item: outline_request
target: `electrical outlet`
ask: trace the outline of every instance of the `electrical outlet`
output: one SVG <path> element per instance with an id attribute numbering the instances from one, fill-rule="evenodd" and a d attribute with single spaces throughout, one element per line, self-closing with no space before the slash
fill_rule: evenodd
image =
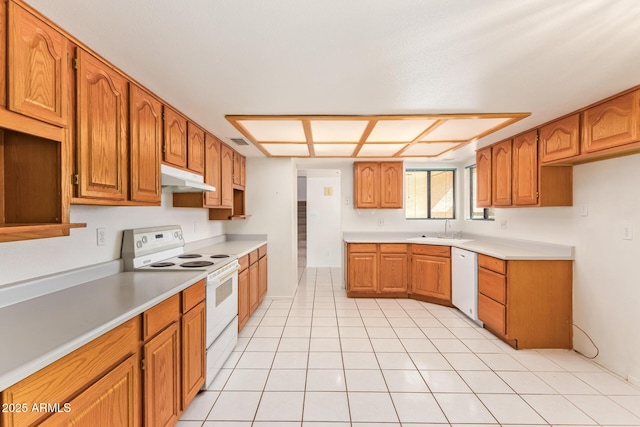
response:
<path id="1" fill-rule="evenodd" d="M 106 237 L 106 233 L 105 228 L 97 228 L 96 231 L 96 240 L 97 246 L 103 246 L 105 245 Z"/>
<path id="2" fill-rule="evenodd" d="M 586 217 L 589 215 L 588 208 L 588 204 L 584 203 L 580 205 L 580 214 L 582 217 Z"/>
<path id="3" fill-rule="evenodd" d="M 348 206 L 352 203 L 351 202 L 349 198 L 346 198 L 345 201 L 345 205 Z"/>
<path id="4" fill-rule="evenodd" d="M 507 228 L 507 221 L 508 220 L 504 219 L 500 221 L 500 226 L 502 230 L 506 230 Z"/>
<path id="5" fill-rule="evenodd" d="M 633 240 L 633 228 L 632 224 L 628 223 L 624 223 L 622 226 L 622 239 L 625 240 Z"/>
<path id="6" fill-rule="evenodd" d="M 378 218 L 378 226 L 382 227 L 383 225 L 384 227 L 384 219 L 380 218 L 379 220 Z"/>

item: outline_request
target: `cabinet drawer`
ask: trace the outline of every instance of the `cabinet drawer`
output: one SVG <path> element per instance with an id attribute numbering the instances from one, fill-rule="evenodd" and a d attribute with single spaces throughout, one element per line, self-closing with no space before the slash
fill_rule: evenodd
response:
<path id="1" fill-rule="evenodd" d="M 402 254 L 407 252 L 407 245 L 405 244 L 380 244 L 380 252 L 383 253 L 400 253 Z"/>
<path id="2" fill-rule="evenodd" d="M 143 340 L 146 340 L 162 330 L 173 322 L 178 320 L 180 315 L 180 295 L 177 294 L 170 298 L 148 310 L 143 313 Z"/>
<path id="3" fill-rule="evenodd" d="M 31 403 L 43 402 L 47 403 L 68 402 L 70 397 L 75 395 L 101 377 L 116 364 L 127 356 L 136 353 L 139 341 L 140 318 L 138 316 L 97 338 L 84 346 L 17 383 L 2 392 L 2 403 Z M 0 413 L 0 425 L 8 427 L 34 425 L 49 413 L 27 412 Z"/>
<path id="4" fill-rule="evenodd" d="M 240 266 L 239 271 L 242 271 L 248 268 L 249 266 L 249 255 L 245 255 L 241 257 L 238 260 Z"/>
<path id="5" fill-rule="evenodd" d="M 205 287 L 206 279 L 203 279 L 186 289 L 182 293 L 182 313 L 186 313 L 194 307 L 199 303 L 205 299 Z"/>
<path id="6" fill-rule="evenodd" d="M 367 253 L 376 252 L 377 250 L 377 244 L 373 243 L 359 243 L 355 244 L 349 244 L 348 249 L 350 253 L 354 253 L 358 252 L 363 253 Z"/>
<path id="7" fill-rule="evenodd" d="M 414 244 L 412 247 L 412 254 L 427 255 L 446 257 L 450 257 L 451 252 L 451 248 L 449 246 L 427 245 Z"/>
<path id="8" fill-rule="evenodd" d="M 494 331 L 503 335 L 506 335 L 506 310 L 505 306 L 489 298 L 482 294 L 478 294 L 478 318 L 485 323 L 485 325 Z"/>
<path id="9" fill-rule="evenodd" d="M 258 255 L 258 251 L 257 249 L 249 253 L 249 263 L 250 265 L 253 264 L 258 261 L 259 257 Z"/>
<path id="10" fill-rule="evenodd" d="M 479 253 L 478 258 L 478 263 L 479 267 L 482 267 L 496 272 L 502 274 L 506 274 L 506 261 L 488 256 Z"/>
<path id="11" fill-rule="evenodd" d="M 258 248 L 258 254 L 259 258 L 260 258 L 264 257 L 267 253 L 267 245 L 265 244 Z"/>
<path id="12" fill-rule="evenodd" d="M 478 277 L 479 292 L 502 304 L 506 304 L 506 280 L 505 276 L 483 268 L 479 268 Z"/>

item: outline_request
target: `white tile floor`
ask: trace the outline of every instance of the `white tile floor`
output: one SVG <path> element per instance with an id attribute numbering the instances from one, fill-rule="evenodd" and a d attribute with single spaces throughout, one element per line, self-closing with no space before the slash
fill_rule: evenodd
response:
<path id="1" fill-rule="evenodd" d="M 306 269 L 301 275 L 299 288 L 293 301 L 264 300 L 241 332 L 238 345 L 209 390 L 199 394 L 178 423 L 178 427 L 228 427 L 257 426 L 261 427 L 426 426 L 584 426 L 609 425 L 640 426 L 640 390 L 574 352 L 558 350 L 514 350 L 468 320 L 456 310 L 411 300 L 379 299 L 348 299 L 342 284 L 342 273 L 335 269 Z"/>

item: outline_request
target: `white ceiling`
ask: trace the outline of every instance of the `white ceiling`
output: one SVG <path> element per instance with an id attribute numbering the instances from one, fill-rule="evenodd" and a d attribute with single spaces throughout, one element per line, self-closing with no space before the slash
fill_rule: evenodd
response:
<path id="1" fill-rule="evenodd" d="M 241 135 L 223 116 L 227 115 L 362 115 L 492 113 L 529 112 L 533 115 L 479 141 L 479 147 L 527 129 L 640 83 L 640 2 L 636 0 L 322 0 L 55 0 L 26 0 L 31 5 L 168 102 L 224 140 Z M 474 154 L 475 142 L 445 156 L 459 161 Z M 264 156 L 254 147 L 233 146 L 248 156 Z"/>

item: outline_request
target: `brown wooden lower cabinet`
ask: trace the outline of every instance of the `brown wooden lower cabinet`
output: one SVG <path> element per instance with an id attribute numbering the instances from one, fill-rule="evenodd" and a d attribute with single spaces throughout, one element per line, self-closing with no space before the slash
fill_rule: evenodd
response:
<path id="1" fill-rule="evenodd" d="M 550 260 L 502 260 L 480 254 L 478 258 L 479 269 L 478 274 L 478 316 L 488 330 L 515 348 L 572 348 L 572 261 Z"/>
<path id="2" fill-rule="evenodd" d="M 478 254 L 478 316 L 488 330 L 515 348 L 572 348 L 572 261 L 556 260 L 504 260 Z M 346 248 L 346 264 L 347 296 L 352 297 L 407 297 L 452 307 L 451 248 L 447 246 L 413 244 L 407 253 L 408 244 L 347 243 Z"/>
<path id="3" fill-rule="evenodd" d="M 347 288 L 348 296 L 357 297 L 401 297 L 407 295 L 408 283 L 408 257 L 406 244 L 384 244 L 355 243 L 347 245 Z"/>
<path id="4" fill-rule="evenodd" d="M 446 305 L 451 306 L 451 248 L 447 246 L 417 245 L 412 245 L 411 264 L 412 264 L 411 283 L 411 294 L 414 298 Z"/>
<path id="5" fill-rule="evenodd" d="M 265 244 L 250 253 L 239 258 L 240 270 L 238 280 L 238 329 L 241 330 L 266 295 L 268 288 L 267 259 L 267 245 Z"/>
<path id="6" fill-rule="evenodd" d="M 171 297 L 8 388 L 1 393 L 2 404 L 28 404 L 30 409 L 34 403 L 59 404 L 58 412 L 36 411 L 0 413 L 0 427 L 47 426 L 161 426 L 174 425 L 203 384 L 205 375 L 205 281 L 201 280 L 182 292 Z"/>
<path id="7" fill-rule="evenodd" d="M 38 425 L 48 427 L 59 427 L 63 426 L 74 427 L 84 426 L 88 427 L 99 426 L 140 426 L 139 405 L 139 372 L 137 355 L 132 355 L 86 390 L 69 402 L 67 406 L 61 405 L 61 412 L 57 412 Z"/>

